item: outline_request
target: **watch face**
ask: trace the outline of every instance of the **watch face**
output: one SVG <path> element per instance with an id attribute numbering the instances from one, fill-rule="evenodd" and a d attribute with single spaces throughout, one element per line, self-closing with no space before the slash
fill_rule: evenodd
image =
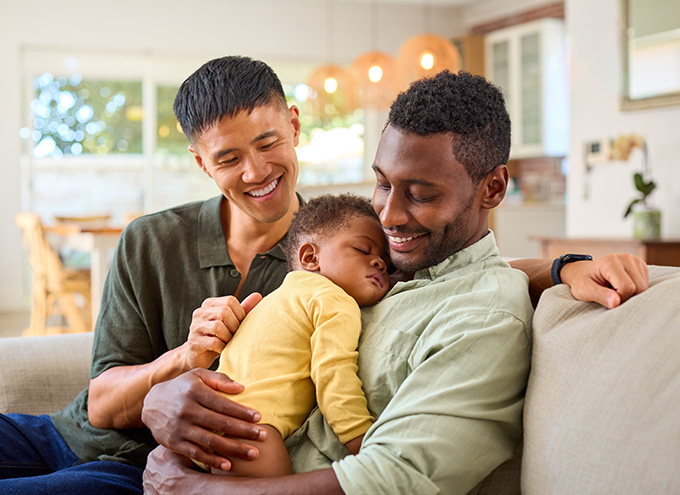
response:
<path id="1" fill-rule="evenodd" d="M 591 255 L 579 254 L 567 254 L 562 257 L 563 263 L 567 263 L 575 261 L 592 260 L 592 256 Z"/>

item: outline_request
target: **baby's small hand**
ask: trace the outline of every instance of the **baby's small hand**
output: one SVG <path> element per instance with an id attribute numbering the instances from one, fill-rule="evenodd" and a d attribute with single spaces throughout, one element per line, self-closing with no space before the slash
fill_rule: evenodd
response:
<path id="1" fill-rule="evenodd" d="M 208 368 L 220 354 L 240 325 L 245 316 L 258 304 L 262 297 L 259 293 L 251 293 L 241 304 L 235 296 L 226 296 L 206 299 L 200 308 L 194 311 L 187 341 L 183 346 L 186 365 L 187 370 L 195 368 Z"/>

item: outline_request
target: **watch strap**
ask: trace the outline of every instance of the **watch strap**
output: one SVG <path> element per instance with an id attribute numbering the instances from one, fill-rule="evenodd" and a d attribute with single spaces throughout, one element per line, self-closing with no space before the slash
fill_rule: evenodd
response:
<path id="1" fill-rule="evenodd" d="M 557 258 L 553 261 L 551 271 L 551 275 L 552 281 L 554 285 L 558 285 L 563 283 L 560 276 L 561 269 L 567 264 L 572 262 L 579 261 L 592 261 L 592 256 L 584 254 L 573 254 L 565 254 Z"/>

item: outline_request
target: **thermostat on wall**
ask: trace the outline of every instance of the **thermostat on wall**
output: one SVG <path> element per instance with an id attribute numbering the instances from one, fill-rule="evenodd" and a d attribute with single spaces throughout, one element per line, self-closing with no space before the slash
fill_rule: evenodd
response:
<path id="1" fill-rule="evenodd" d="M 612 143 L 610 139 L 602 139 L 586 142 L 585 157 L 585 161 L 587 165 L 591 165 L 598 164 L 611 161 L 610 160 L 611 145 Z"/>

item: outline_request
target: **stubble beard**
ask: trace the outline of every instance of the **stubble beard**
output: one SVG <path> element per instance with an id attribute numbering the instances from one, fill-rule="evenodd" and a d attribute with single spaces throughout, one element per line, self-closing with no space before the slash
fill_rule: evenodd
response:
<path id="1" fill-rule="evenodd" d="M 454 221 L 446 225 L 441 233 L 435 233 L 431 231 L 428 234 L 428 244 L 424 249 L 421 257 L 416 260 L 399 260 L 399 253 L 392 254 L 392 261 L 395 267 L 402 271 L 411 273 L 437 265 L 455 253 L 459 251 L 466 245 L 469 240 L 470 232 L 469 224 L 470 218 L 469 214 L 472 208 L 474 197 L 473 195 L 458 216 Z"/>

